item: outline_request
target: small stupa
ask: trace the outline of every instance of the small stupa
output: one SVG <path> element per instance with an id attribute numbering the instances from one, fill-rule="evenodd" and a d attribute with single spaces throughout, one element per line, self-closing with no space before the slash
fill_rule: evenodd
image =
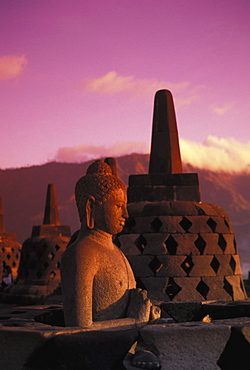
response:
<path id="1" fill-rule="evenodd" d="M 2 281 L 2 271 L 5 266 L 10 266 L 12 273 L 13 278 L 15 279 L 17 275 L 17 272 L 20 260 L 21 248 L 22 248 L 21 244 L 17 242 L 16 233 L 6 232 L 4 218 L 4 212 L 2 199 L 0 196 L 0 281 Z"/>
<path id="2" fill-rule="evenodd" d="M 183 173 L 176 120 L 173 100 L 170 90 L 159 90 L 155 96 L 151 151 L 149 169 L 149 173 L 142 175 L 133 175 L 129 176 L 128 199 L 129 218 L 122 234 L 118 238 L 120 246 L 130 262 L 136 277 L 137 286 L 147 290 L 151 299 L 163 301 L 226 300 L 224 301 L 245 299 L 246 295 L 242 279 L 240 263 L 233 229 L 227 213 L 219 206 L 201 202 L 198 177 L 197 173 Z"/>
<path id="3" fill-rule="evenodd" d="M 47 191 L 46 201 L 43 224 L 38 226 L 33 226 L 31 237 L 24 241 L 21 253 L 21 258 L 16 283 L 10 291 L 7 298 L 11 301 L 23 304 L 27 304 L 39 302 L 43 298 L 53 293 L 60 283 L 60 266 L 61 256 L 69 241 L 71 235 L 70 226 L 60 224 L 57 199 L 56 194 L 56 188 L 54 184 L 49 184 Z"/>

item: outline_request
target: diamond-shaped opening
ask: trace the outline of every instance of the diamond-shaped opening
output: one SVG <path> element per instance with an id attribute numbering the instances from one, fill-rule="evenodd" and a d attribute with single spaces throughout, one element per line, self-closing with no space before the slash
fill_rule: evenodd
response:
<path id="1" fill-rule="evenodd" d="M 233 241 L 234 245 L 234 250 L 236 254 L 237 252 L 237 247 L 236 240 L 234 237 L 234 243 Z"/>
<path id="2" fill-rule="evenodd" d="M 137 278 L 136 287 L 136 288 L 144 290 L 147 290 L 146 286 L 144 285 L 140 278 Z"/>
<path id="3" fill-rule="evenodd" d="M 12 247 L 11 250 L 13 252 L 16 250 Z"/>
<path id="4" fill-rule="evenodd" d="M 198 284 L 196 288 L 196 290 L 205 298 L 203 299 L 207 299 L 207 295 L 210 289 L 208 285 L 202 280 L 198 283 Z"/>
<path id="5" fill-rule="evenodd" d="M 52 271 L 49 276 L 51 280 L 52 279 L 53 280 L 55 278 L 56 274 L 54 271 Z"/>
<path id="6" fill-rule="evenodd" d="M 49 264 L 46 260 L 43 264 L 44 269 L 46 269 L 49 265 Z"/>
<path id="7" fill-rule="evenodd" d="M 19 254 L 16 254 L 15 257 L 17 259 L 19 259 Z"/>
<path id="8" fill-rule="evenodd" d="M 149 267 L 153 272 L 155 275 L 158 271 L 159 272 L 163 265 L 157 257 L 155 256 L 151 262 L 150 262 L 148 266 L 149 266 Z"/>
<path id="9" fill-rule="evenodd" d="M 36 275 L 39 280 L 42 276 L 41 270 L 40 272 L 39 270 L 36 274 Z"/>
<path id="10" fill-rule="evenodd" d="M 210 264 L 210 265 L 217 275 L 218 270 L 220 266 L 220 264 L 217 258 L 214 256 Z"/>
<path id="11" fill-rule="evenodd" d="M 16 262 L 14 260 L 12 263 L 12 267 L 16 267 Z"/>
<path id="12" fill-rule="evenodd" d="M 6 249 L 4 247 L 1 248 L 3 253 L 4 252 L 5 252 Z"/>
<path id="13" fill-rule="evenodd" d="M 158 217 L 154 219 L 151 224 L 151 228 L 153 232 L 159 232 L 160 229 L 162 225 L 162 222 Z"/>
<path id="14" fill-rule="evenodd" d="M 182 268 L 186 273 L 188 275 L 192 269 L 194 265 L 193 261 L 191 256 L 189 256 L 191 255 L 187 256 L 185 260 L 182 262 L 181 266 Z"/>
<path id="15" fill-rule="evenodd" d="M 61 248 L 60 247 L 59 245 L 55 245 L 56 252 L 57 251 Z"/>
<path id="16" fill-rule="evenodd" d="M 233 256 L 231 256 L 229 264 L 230 264 L 230 266 L 232 269 L 233 275 L 235 273 L 236 267 L 236 262 Z"/>
<path id="17" fill-rule="evenodd" d="M 207 244 L 205 240 L 199 235 L 195 242 L 194 243 L 196 247 L 199 251 L 201 255 L 203 255 L 206 245 Z"/>
<path id="18" fill-rule="evenodd" d="M 52 252 L 51 251 L 48 255 L 48 258 L 51 260 L 53 260 L 55 256 L 56 255 Z"/>
<path id="19" fill-rule="evenodd" d="M 175 298 L 176 295 L 180 292 L 182 288 L 175 282 L 174 278 L 170 277 L 168 283 L 167 287 L 165 291 L 165 292 L 171 301 Z"/>
<path id="20" fill-rule="evenodd" d="M 224 285 L 223 287 L 226 292 L 233 298 L 233 290 L 232 285 L 228 282 L 226 278 L 224 278 Z"/>
<path id="21" fill-rule="evenodd" d="M 213 218 L 212 220 L 211 216 L 207 221 L 208 222 L 206 222 L 209 227 L 210 227 L 213 232 L 215 232 L 217 224 L 214 220 Z"/>
<path id="22" fill-rule="evenodd" d="M 134 218 L 128 218 L 126 221 L 125 226 L 128 231 L 132 230 L 135 225 L 136 225 L 136 222 Z"/>
<path id="23" fill-rule="evenodd" d="M 225 218 L 224 221 L 224 222 L 227 228 L 230 228 L 229 224 Z"/>
<path id="24" fill-rule="evenodd" d="M 219 234 L 218 243 L 219 246 L 224 253 L 225 250 L 227 245 L 227 241 L 225 239 L 222 234 Z"/>
<path id="25" fill-rule="evenodd" d="M 147 244 L 147 242 L 145 238 L 144 238 L 142 234 L 135 240 L 135 242 L 134 243 L 140 252 L 142 253 L 142 252 Z"/>
<path id="26" fill-rule="evenodd" d="M 57 268 L 60 269 L 60 261 L 58 261 L 56 265 Z"/>
<path id="27" fill-rule="evenodd" d="M 11 257 L 12 256 L 8 253 L 6 257 L 9 261 Z"/>
<path id="28" fill-rule="evenodd" d="M 189 232 L 189 230 L 192 225 L 192 223 L 188 218 L 184 217 L 183 217 L 182 221 L 179 223 L 182 228 L 183 228 L 185 232 Z"/>
<path id="29" fill-rule="evenodd" d="M 172 235 L 170 235 L 164 243 L 165 243 L 167 250 L 168 251 L 170 255 L 175 255 L 177 250 L 178 244 L 175 239 L 174 239 Z"/>

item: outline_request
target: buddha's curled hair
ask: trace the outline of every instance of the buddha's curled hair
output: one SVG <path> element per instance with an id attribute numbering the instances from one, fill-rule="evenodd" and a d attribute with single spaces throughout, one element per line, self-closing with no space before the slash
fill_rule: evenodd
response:
<path id="1" fill-rule="evenodd" d="M 85 207 L 86 201 L 88 197 L 92 196 L 100 203 L 105 202 L 110 196 L 113 191 L 117 189 L 121 189 L 126 190 L 125 184 L 117 177 L 113 175 L 110 166 L 101 160 L 97 160 L 89 166 L 87 170 L 86 175 L 80 178 L 77 182 L 75 188 L 75 197 L 79 215 L 81 221 L 83 220 L 85 213 Z"/>

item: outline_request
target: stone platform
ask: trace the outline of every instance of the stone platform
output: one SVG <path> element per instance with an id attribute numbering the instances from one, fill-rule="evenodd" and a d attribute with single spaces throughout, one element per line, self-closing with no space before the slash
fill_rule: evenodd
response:
<path id="1" fill-rule="evenodd" d="M 152 325 L 148 325 L 141 329 L 133 325 L 97 330 L 89 330 L 78 328 L 63 327 L 62 305 L 22 306 L 0 304 L 0 336 L 1 364 L 5 370 L 43 370 L 84 369 L 107 370 L 134 369 L 125 361 L 123 366 L 123 360 L 132 344 L 140 337 L 145 343 L 159 355 L 163 370 L 175 369 L 182 370 L 245 369 L 249 369 L 250 331 L 250 300 L 234 302 L 168 302 L 162 304 L 162 318 Z"/>

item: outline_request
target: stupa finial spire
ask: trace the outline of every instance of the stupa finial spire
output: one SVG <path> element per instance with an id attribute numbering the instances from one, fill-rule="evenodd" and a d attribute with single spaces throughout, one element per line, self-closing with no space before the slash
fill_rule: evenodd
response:
<path id="1" fill-rule="evenodd" d="M 59 216 L 57 199 L 56 194 L 56 186 L 53 184 L 49 184 L 47 190 L 46 202 L 44 216 L 43 224 L 46 225 L 60 225 L 60 221 Z"/>
<path id="2" fill-rule="evenodd" d="M 152 134 L 151 149 L 149 169 L 149 174 L 156 173 L 165 173 L 169 174 L 178 173 L 182 173 L 182 165 L 180 153 L 179 142 L 176 119 L 172 93 L 168 90 L 158 90 L 155 95 L 154 107 L 153 122 Z"/>

